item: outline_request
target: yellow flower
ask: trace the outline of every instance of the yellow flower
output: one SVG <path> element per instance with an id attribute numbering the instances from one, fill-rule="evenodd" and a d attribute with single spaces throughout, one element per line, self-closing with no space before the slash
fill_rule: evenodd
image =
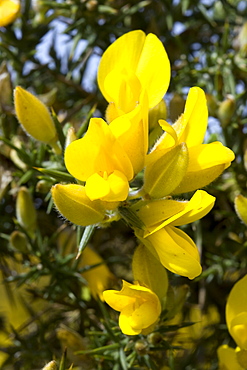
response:
<path id="1" fill-rule="evenodd" d="M 170 64 L 165 50 L 160 40 L 153 34 L 145 35 L 144 31 L 136 30 L 125 34 L 116 40 L 104 53 L 101 60 L 98 71 L 98 82 L 100 90 L 108 102 L 113 102 L 113 109 L 117 110 L 119 115 L 129 112 L 134 109 L 139 101 L 142 92 L 146 91 L 148 95 L 148 105 L 150 109 L 160 102 L 168 88 L 170 77 Z"/>
<path id="2" fill-rule="evenodd" d="M 147 112 L 143 115 L 144 110 L 143 105 L 138 105 L 133 111 L 114 120 L 108 125 L 103 119 L 97 118 L 91 119 L 88 130 L 84 137 L 78 140 L 73 141 L 65 150 L 65 163 L 68 170 L 74 177 L 81 181 L 85 181 L 85 192 L 88 198 L 92 201 L 99 199 L 108 202 L 116 202 L 123 201 L 127 198 L 129 190 L 129 183 L 138 172 L 143 168 L 147 149 Z M 139 148 L 138 153 L 135 147 Z"/>
<path id="3" fill-rule="evenodd" d="M 0 0 L 0 27 L 4 27 L 10 24 L 15 21 L 15 20 L 18 16 L 20 9 L 20 1 L 16 0 Z"/>
<path id="4" fill-rule="evenodd" d="M 229 295 L 226 306 L 226 321 L 228 329 L 231 335 L 239 347 L 244 350 L 247 350 L 247 275 L 246 275 L 236 283 L 233 287 Z"/>
<path id="5" fill-rule="evenodd" d="M 214 204 L 216 198 L 199 189 L 188 202 L 183 202 L 172 200 L 159 200 L 150 202 L 137 210 L 138 215 L 146 226 L 146 230 L 136 230 L 136 234 L 143 244 L 147 246 L 149 249 L 160 261 L 167 269 L 177 274 L 193 279 L 201 273 L 200 257 L 197 247 L 191 238 L 183 231 L 175 227 L 193 222 L 205 216 L 210 211 Z M 134 207 L 139 207 L 138 204 Z"/>
<path id="6" fill-rule="evenodd" d="M 190 89 L 187 99 L 184 112 L 178 119 L 175 124 L 171 125 L 163 120 L 159 121 L 162 128 L 166 131 L 161 137 L 147 158 L 147 165 L 145 173 L 144 180 L 148 181 L 152 172 L 151 170 L 155 162 L 159 161 L 163 156 L 167 156 L 170 150 L 180 144 L 185 143 L 188 149 L 188 163 L 186 171 L 181 180 L 178 186 L 171 190 L 173 194 L 177 194 L 192 191 L 207 185 L 215 179 L 228 167 L 234 158 L 234 154 L 231 150 L 224 146 L 219 142 L 215 142 L 208 144 L 202 144 L 205 134 L 207 126 L 208 113 L 206 99 L 204 92 L 199 87 L 194 87 Z M 176 181 L 178 174 L 173 180 Z M 160 164 L 162 167 L 162 160 Z M 144 186 L 145 189 L 145 181 Z"/>
<path id="7" fill-rule="evenodd" d="M 117 311 L 120 311 L 119 322 L 120 328 L 125 335 L 137 335 L 151 327 L 159 318 L 161 311 L 161 307 L 159 299 L 156 294 L 146 287 L 135 284 L 131 284 L 123 280 L 123 287 L 121 291 L 109 290 L 102 293 L 105 300 L 111 307 Z"/>

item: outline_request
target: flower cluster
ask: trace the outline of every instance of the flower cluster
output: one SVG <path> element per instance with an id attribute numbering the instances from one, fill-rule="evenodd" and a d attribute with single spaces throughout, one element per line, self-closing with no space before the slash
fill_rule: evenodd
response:
<path id="1" fill-rule="evenodd" d="M 149 150 L 149 114 L 162 100 L 168 88 L 170 80 L 170 63 L 162 43 L 154 34 L 145 35 L 143 31 L 132 31 L 117 39 L 103 54 L 98 71 L 98 84 L 103 95 L 109 104 L 106 111 L 106 121 L 101 118 L 91 118 L 87 132 L 81 139 L 72 138 L 64 153 L 64 159 L 67 170 L 75 180 L 68 184 L 56 184 L 51 190 L 54 203 L 61 214 L 74 224 L 86 227 L 92 225 L 102 225 L 123 217 L 132 228 L 140 244 L 133 258 L 134 285 L 124 281 L 122 291 L 107 290 L 103 295 L 106 302 L 115 309 L 121 312 L 119 324 L 123 333 L 131 335 L 148 332 L 159 318 L 166 289 L 160 289 L 160 280 L 166 285 L 167 276 L 164 267 L 174 273 L 193 279 L 201 274 L 200 256 L 197 247 L 191 238 L 178 227 L 195 221 L 206 215 L 214 205 L 215 198 L 202 190 L 198 190 L 212 182 L 229 166 L 234 157 L 233 152 L 219 142 L 203 144 L 207 127 L 208 111 L 204 92 L 198 87 L 192 87 L 189 92 L 183 113 L 174 124 L 169 124 L 164 116 L 158 121 L 163 131 L 155 145 Z M 56 135 L 53 124 L 46 109 L 19 86 L 15 94 L 15 103 L 17 115 L 25 130 L 38 139 L 49 144 L 59 153 L 56 142 Z M 35 129 L 33 135 L 29 128 L 34 109 L 39 115 L 39 119 L 50 129 L 44 130 Z M 178 195 L 196 190 L 190 201 L 178 200 Z M 143 181 L 138 189 L 133 183 L 137 176 Z"/>

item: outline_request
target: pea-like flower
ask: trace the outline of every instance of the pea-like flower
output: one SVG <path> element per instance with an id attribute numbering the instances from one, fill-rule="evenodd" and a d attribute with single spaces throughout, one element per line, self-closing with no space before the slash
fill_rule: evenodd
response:
<path id="1" fill-rule="evenodd" d="M 200 256 L 196 245 L 190 237 L 183 231 L 176 227 L 193 222 L 205 216 L 212 208 L 215 202 L 215 198 L 202 190 L 198 190 L 193 196 L 190 201 L 185 202 L 167 199 L 152 201 L 140 208 L 137 203 L 134 207 L 139 217 L 144 223 L 146 227 L 145 230 L 136 230 L 136 235 L 141 241 L 160 261 L 164 267 L 173 272 L 186 277 L 193 279 L 201 273 Z"/>
<path id="2" fill-rule="evenodd" d="M 116 116 L 132 111 L 140 101 L 141 94 L 146 90 L 148 97 L 148 107 L 151 108 L 160 102 L 167 90 L 170 80 L 170 63 L 163 45 L 159 39 L 153 33 L 146 36 L 144 32 L 140 30 L 136 30 L 125 34 L 112 43 L 104 53 L 100 62 L 98 72 L 98 81 L 99 87 L 106 100 L 111 104 L 111 114 L 108 113 L 109 117 L 114 111 Z"/>
<path id="3" fill-rule="evenodd" d="M 1 0 L 0 3 L 0 27 L 4 27 L 10 24 L 15 21 L 16 17 L 17 18 L 20 11 L 20 1 L 18 0 Z"/>
<path id="4" fill-rule="evenodd" d="M 156 198 L 161 197 L 163 191 L 163 196 L 169 194 L 178 194 L 195 190 L 207 185 L 217 178 L 230 164 L 235 157 L 233 152 L 219 142 L 215 142 L 208 144 L 203 144 L 203 140 L 206 132 L 208 119 L 208 112 L 205 94 L 199 87 L 194 87 L 190 89 L 187 99 L 184 112 L 175 123 L 172 125 L 163 120 L 158 121 L 165 132 L 161 137 L 147 158 L 147 164 L 144 176 L 144 188 L 152 197 Z M 174 148 L 182 144 L 187 147 L 188 157 L 188 162 L 177 161 L 175 165 L 175 169 L 168 171 L 169 177 L 169 187 L 164 180 L 164 175 L 167 180 L 167 169 L 164 165 L 171 150 L 175 151 L 177 156 L 183 154 Z M 152 171 L 155 167 L 155 173 Z"/>
<path id="5" fill-rule="evenodd" d="M 109 290 L 103 292 L 103 296 L 106 302 L 114 309 L 120 312 L 119 323 L 120 328 L 125 335 L 137 335 L 141 333 L 145 330 L 145 332 L 157 322 L 161 312 L 161 305 L 158 296 L 148 288 L 137 284 L 131 284 L 123 280 L 123 287 L 121 291 Z"/>

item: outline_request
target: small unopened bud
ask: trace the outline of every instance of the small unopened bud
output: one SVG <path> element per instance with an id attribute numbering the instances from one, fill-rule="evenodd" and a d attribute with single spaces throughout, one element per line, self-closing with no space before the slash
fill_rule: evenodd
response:
<path id="1" fill-rule="evenodd" d="M 139 340 L 135 342 L 135 349 L 138 354 L 139 355 L 143 356 L 147 354 L 149 350 L 149 346 L 147 341 L 143 340 Z"/>
<path id="2" fill-rule="evenodd" d="M 42 194 L 46 194 L 50 191 L 52 184 L 50 181 L 42 180 L 41 180 L 37 182 L 36 187 L 36 191 L 42 193 Z"/>
<path id="3" fill-rule="evenodd" d="M 96 0 L 88 0 L 86 4 L 86 8 L 90 11 L 94 11 L 96 8 L 98 4 L 98 1 Z"/>
<path id="4" fill-rule="evenodd" d="M 214 96 L 210 94 L 206 94 L 207 103 L 209 114 L 209 116 L 213 116 L 213 118 L 216 114 L 217 108 L 217 102 Z"/>
<path id="5" fill-rule="evenodd" d="M 27 188 L 23 187 L 21 187 L 18 193 L 16 203 L 16 216 L 19 223 L 27 232 L 32 238 L 33 236 L 37 226 L 36 222 L 37 217 L 35 208 L 30 194 Z"/>
<path id="6" fill-rule="evenodd" d="M 229 95 L 227 99 L 220 103 L 217 114 L 222 126 L 222 127 L 226 127 L 231 121 L 233 115 L 235 111 L 235 101 L 233 97 Z"/>
<path id="7" fill-rule="evenodd" d="M 57 365 L 55 361 L 51 361 L 43 367 L 42 370 L 57 370 Z"/>
<path id="8" fill-rule="evenodd" d="M 7 68 L 6 62 L 5 61 L 1 63 L 0 68 L 0 91 L 5 93 L 1 93 L 0 96 L 0 109 L 1 107 L 2 106 L 11 106 L 12 102 L 12 86 L 11 81 L 10 74 Z"/>
<path id="9" fill-rule="evenodd" d="M 65 148 L 72 142 L 78 139 L 75 133 L 75 131 L 74 127 L 70 127 L 68 130 L 66 137 L 65 146 Z"/>
<path id="10" fill-rule="evenodd" d="M 185 104 L 185 100 L 182 95 L 175 93 L 170 101 L 169 108 L 169 117 L 173 123 L 174 122 L 178 119 L 178 117 L 184 112 Z"/>
<path id="11" fill-rule="evenodd" d="M 11 233 L 10 238 L 10 242 L 15 249 L 22 253 L 28 253 L 28 242 L 26 237 L 25 234 L 19 231 L 15 231 Z"/>
<path id="12" fill-rule="evenodd" d="M 57 143 L 57 134 L 55 126 L 47 107 L 35 96 L 26 90 L 18 86 L 17 86 L 14 92 L 14 101 L 16 113 L 18 119 L 25 131 L 37 140 L 45 143 L 50 145 L 58 155 L 62 152 Z"/>
<path id="13" fill-rule="evenodd" d="M 163 338 L 161 334 L 162 333 L 154 332 L 150 334 L 149 334 L 147 338 L 148 342 L 153 346 L 156 346 L 162 342 Z"/>

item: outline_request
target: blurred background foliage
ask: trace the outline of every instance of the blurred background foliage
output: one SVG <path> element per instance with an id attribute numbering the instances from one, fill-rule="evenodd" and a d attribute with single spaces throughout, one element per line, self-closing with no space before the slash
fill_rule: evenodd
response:
<path id="1" fill-rule="evenodd" d="M 0 270 L 2 283 L 0 289 L 0 356 L 2 369 L 42 369 L 50 360 L 49 369 L 68 369 L 73 362 L 74 369 L 218 369 L 216 349 L 221 344 L 233 344 L 225 325 L 225 306 L 226 298 L 235 281 L 247 272 L 247 256 L 246 227 L 238 218 L 234 209 L 234 198 L 239 194 L 246 196 L 247 162 L 247 2 L 237 0 L 185 0 L 181 1 L 155 0 L 134 1 L 118 0 L 70 0 L 64 1 L 22 0 L 20 15 L 14 23 L 0 29 L 0 241 Z M 97 274 L 96 269 L 104 260 L 111 272 L 107 278 L 115 288 L 121 278 L 131 281 L 130 262 L 136 242 L 127 226 L 122 221 L 106 229 L 97 229 L 89 242 L 102 258 L 88 263 L 86 258 L 75 260 L 82 231 L 63 221 L 54 210 L 49 193 L 51 185 L 67 178 L 60 172 L 67 172 L 61 159 L 43 144 L 35 142 L 23 132 L 14 114 L 12 91 L 15 86 L 20 85 L 38 95 L 47 105 L 52 106 L 65 134 L 72 125 L 80 135 L 86 130 L 90 116 L 104 116 L 106 103 L 99 91 L 96 80 L 97 66 L 103 51 L 118 37 L 134 28 L 155 33 L 163 42 L 172 65 L 172 77 L 169 90 L 165 98 L 170 123 L 182 113 L 188 88 L 199 85 L 206 92 L 210 114 L 207 141 L 219 140 L 235 152 L 236 159 L 230 168 L 206 190 L 217 198 L 216 206 L 204 219 L 186 227 L 186 231 L 195 241 L 201 250 L 203 274 L 193 281 L 169 274 L 168 308 L 158 329 L 147 337 L 129 337 L 122 335 L 117 326 L 118 315 L 94 296 L 92 284 Z M 29 200 L 23 216 L 18 210 L 18 195 L 24 192 Z M 36 171 L 37 166 L 59 171 L 55 177 Z M 92 279 L 84 274 L 90 270 Z M 26 220 L 34 220 L 31 226 Z"/>

